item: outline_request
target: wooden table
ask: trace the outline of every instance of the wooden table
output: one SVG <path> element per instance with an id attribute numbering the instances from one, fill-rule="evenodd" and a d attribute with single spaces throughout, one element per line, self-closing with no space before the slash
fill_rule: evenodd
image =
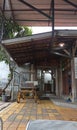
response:
<path id="1" fill-rule="evenodd" d="M 33 98 L 34 98 L 35 102 L 39 103 L 38 93 L 36 87 L 25 87 L 27 88 L 22 88 L 18 91 L 17 98 L 17 103 L 21 103 L 20 102 L 21 97 L 23 99 L 25 99 L 27 96 L 28 93 L 29 96 L 28 97 Z"/>

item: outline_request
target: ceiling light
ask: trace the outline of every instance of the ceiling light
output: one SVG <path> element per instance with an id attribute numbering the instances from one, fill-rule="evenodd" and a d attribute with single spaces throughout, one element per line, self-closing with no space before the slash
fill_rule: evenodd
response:
<path id="1" fill-rule="evenodd" d="M 65 44 L 63 43 L 59 43 L 59 45 L 60 47 L 64 47 Z"/>

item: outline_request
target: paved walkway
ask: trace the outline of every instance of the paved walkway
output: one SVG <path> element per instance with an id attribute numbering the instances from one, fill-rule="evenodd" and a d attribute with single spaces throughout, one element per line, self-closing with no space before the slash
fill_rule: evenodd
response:
<path id="1" fill-rule="evenodd" d="M 64 99 L 61 98 L 61 99 L 55 96 L 51 96 L 50 99 L 55 105 L 61 106 L 69 108 L 77 108 L 77 101 L 74 102 L 74 103 L 68 100 Z"/>
<path id="2" fill-rule="evenodd" d="M 73 121 L 77 121 L 77 108 L 68 108 L 60 106 L 55 105 L 52 101 L 48 100 L 42 100 L 41 99 L 40 104 L 35 103 L 33 99 L 25 99 L 27 100 L 22 100 L 19 104 L 15 102 L 10 105 L 6 108 L 4 110 L 0 111 L 0 117 L 2 118 L 3 122 L 3 130 L 25 130 L 27 124 L 29 120 L 43 119 L 54 120 L 64 120 Z"/>
<path id="3" fill-rule="evenodd" d="M 10 105 L 12 103 L 10 102 L 4 102 L 0 101 L 0 111 L 4 109 Z"/>

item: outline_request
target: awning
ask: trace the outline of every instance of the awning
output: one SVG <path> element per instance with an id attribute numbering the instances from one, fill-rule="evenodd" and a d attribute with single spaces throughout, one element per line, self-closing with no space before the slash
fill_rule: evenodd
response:
<path id="1" fill-rule="evenodd" d="M 40 62 L 41 61 L 45 61 L 49 62 L 54 59 L 55 59 L 55 60 L 60 58 L 63 57 L 71 58 L 71 50 L 72 46 L 76 43 L 77 37 L 77 31 L 70 31 L 66 30 L 62 31 L 56 30 L 54 34 L 55 35 L 54 39 L 54 43 L 53 45 L 52 38 L 52 32 L 45 33 L 39 34 L 34 35 L 26 37 L 18 38 L 8 40 L 4 40 L 3 39 L 2 44 L 9 53 L 11 56 L 15 61 L 18 65 L 22 65 L 26 63 L 36 63 L 36 64 Z"/>
<path id="2" fill-rule="evenodd" d="M 6 18 L 10 18 L 15 21 L 19 24 L 21 25 L 32 26 L 52 26 L 52 21 L 54 24 L 54 26 L 77 26 L 77 0 L 0 0 L 0 10 L 2 11 Z"/>

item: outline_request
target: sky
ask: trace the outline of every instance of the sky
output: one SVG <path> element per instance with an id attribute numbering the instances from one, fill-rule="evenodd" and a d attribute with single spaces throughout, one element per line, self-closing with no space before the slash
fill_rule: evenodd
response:
<path id="1" fill-rule="evenodd" d="M 29 27 L 31 28 L 33 33 L 31 34 L 36 34 L 46 32 L 52 31 L 52 27 Z M 58 29 L 56 30 L 61 29 L 61 30 L 64 29 L 73 30 L 77 30 L 77 27 L 56 27 L 53 29 Z"/>

